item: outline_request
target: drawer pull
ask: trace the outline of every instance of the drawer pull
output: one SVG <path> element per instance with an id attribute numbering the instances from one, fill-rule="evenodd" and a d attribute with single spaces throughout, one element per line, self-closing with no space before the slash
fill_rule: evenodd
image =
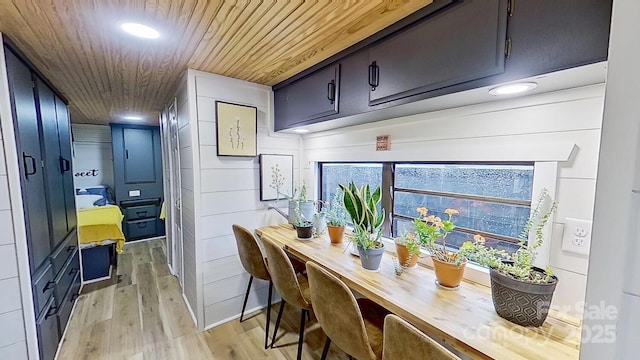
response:
<path id="1" fill-rule="evenodd" d="M 58 311 L 58 308 L 54 306 L 51 306 L 47 312 L 45 316 L 45 320 L 52 316 L 56 315 Z"/>
<path id="2" fill-rule="evenodd" d="M 139 223 L 137 224 L 138 228 L 146 228 L 148 223 L 146 222 L 141 222 L 143 223 Z"/>
<path id="3" fill-rule="evenodd" d="M 79 271 L 79 269 L 77 268 L 72 268 L 68 274 L 69 276 L 73 275 Z"/>
<path id="4" fill-rule="evenodd" d="M 72 246 L 67 247 L 66 252 L 68 253 L 73 251 L 77 248 L 76 247 L 75 245 L 70 245 Z"/>
<path id="5" fill-rule="evenodd" d="M 53 281 L 48 281 L 44 288 L 43 288 L 42 292 L 44 293 L 49 290 L 54 288 L 55 286 L 55 282 Z"/>
<path id="6" fill-rule="evenodd" d="M 138 217 L 143 217 L 147 215 L 148 213 L 148 211 L 137 211 L 136 213 Z"/>

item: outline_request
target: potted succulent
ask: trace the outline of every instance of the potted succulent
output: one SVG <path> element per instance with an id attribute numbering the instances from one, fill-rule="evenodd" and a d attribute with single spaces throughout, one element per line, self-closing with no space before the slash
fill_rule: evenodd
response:
<path id="1" fill-rule="evenodd" d="M 455 228 L 453 221 L 453 216 L 459 214 L 459 211 L 454 209 L 447 209 L 444 211 L 448 218 L 444 220 L 434 215 L 428 215 L 428 208 L 421 207 L 416 209 L 420 216 L 416 218 L 413 225 L 413 229 L 420 244 L 426 248 L 429 252 L 434 265 L 438 285 L 445 288 L 452 289 L 458 288 L 462 279 L 467 260 L 465 253 L 468 249 L 463 247 L 457 252 L 451 251 L 447 249 L 446 238 Z"/>
<path id="2" fill-rule="evenodd" d="M 381 231 L 385 216 L 384 212 L 379 212 L 377 207 L 381 199 L 381 190 L 379 186 L 372 193 L 368 184 L 358 188 L 353 181 L 348 186 L 341 184 L 339 185 L 343 192 L 343 204 L 353 223 L 354 229 L 351 237 L 351 241 L 356 244 L 360 257 L 363 268 L 373 271 L 378 271 L 384 252 L 384 245 L 381 240 Z"/>
<path id="3" fill-rule="evenodd" d="M 313 238 L 313 233 L 314 223 L 306 218 L 300 211 L 299 205 L 298 207 L 297 205 L 294 209 L 295 218 L 294 216 L 294 224 L 297 234 L 298 239 L 303 240 L 308 240 Z"/>
<path id="4" fill-rule="evenodd" d="M 533 265 L 537 255 L 537 249 L 543 244 L 544 236 L 543 230 L 557 208 L 557 203 L 550 199 L 547 189 L 543 189 L 539 198 L 528 220 L 519 236 L 521 247 L 512 254 L 485 246 L 485 238 L 480 235 L 476 235 L 473 242 L 467 242 L 463 244 L 468 257 L 474 261 L 490 268 L 492 298 L 496 312 L 502 317 L 518 325 L 538 327 L 542 325 L 546 319 L 558 280 L 549 267 L 542 269 Z M 529 234 L 534 230 L 534 240 L 529 243 Z"/>
<path id="5" fill-rule="evenodd" d="M 398 259 L 400 265 L 404 268 L 414 268 L 417 264 L 418 259 L 421 254 L 421 245 L 418 238 L 415 233 L 407 232 L 402 236 L 395 239 L 396 252 Z"/>
<path id="6" fill-rule="evenodd" d="M 309 199 L 307 191 L 306 184 L 302 183 L 304 184 L 299 189 L 295 188 L 292 197 L 288 197 L 289 201 L 289 223 L 296 225 L 295 224 L 295 208 L 298 207 L 300 212 L 306 219 L 313 220 L 315 212 L 315 206 L 314 201 Z M 296 194 L 298 196 L 296 199 Z"/>
<path id="7" fill-rule="evenodd" d="M 344 230 L 347 223 L 347 215 L 343 205 L 343 192 L 338 188 L 331 202 L 326 207 L 326 220 L 329 236 L 331 243 L 336 244 L 342 243 L 343 239 Z"/>

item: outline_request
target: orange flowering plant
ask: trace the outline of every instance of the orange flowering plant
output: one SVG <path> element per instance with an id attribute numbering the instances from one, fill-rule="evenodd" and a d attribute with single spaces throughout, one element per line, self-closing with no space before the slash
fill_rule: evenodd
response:
<path id="1" fill-rule="evenodd" d="M 465 255 L 468 248 L 462 248 L 457 252 L 447 250 L 446 245 L 446 238 L 456 227 L 453 221 L 453 216 L 459 214 L 459 210 L 447 208 L 444 213 L 448 216 L 446 220 L 434 215 L 428 215 L 429 210 L 424 207 L 420 207 L 415 210 L 419 213 L 419 217 L 414 220 L 413 229 L 420 244 L 426 248 L 430 252 L 431 256 L 441 261 L 449 263 L 454 263 L 458 266 L 462 265 L 466 259 Z M 441 239 L 439 244 L 437 239 Z"/>

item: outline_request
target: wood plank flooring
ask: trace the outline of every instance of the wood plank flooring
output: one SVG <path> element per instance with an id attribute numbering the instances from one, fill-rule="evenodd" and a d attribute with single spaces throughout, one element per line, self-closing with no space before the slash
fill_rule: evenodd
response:
<path id="1" fill-rule="evenodd" d="M 166 264 L 166 253 L 163 240 L 126 244 L 124 253 L 119 256 L 118 267 L 111 279 L 87 285 L 79 297 L 58 355 L 59 360 L 76 359 L 133 360 L 158 359 L 271 359 L 296 359 L 300 312 L 292 307 L 286 307 L 276 339 L 275 349 L 264 350 L 266 311 L 260 311 L 247 315 L 241 324 L 237 319 L 205 332 L 198 332 L 184 303 L 177 278 L 171 275 Z M 326 337 L 313 317 L 307 325 L 302 359 L 319 359 Z M 344 353 L 332 345 L 328 359 L 349 359 Z M 274 329 L 279 304 L 273 304 L 270 331 Z"/>

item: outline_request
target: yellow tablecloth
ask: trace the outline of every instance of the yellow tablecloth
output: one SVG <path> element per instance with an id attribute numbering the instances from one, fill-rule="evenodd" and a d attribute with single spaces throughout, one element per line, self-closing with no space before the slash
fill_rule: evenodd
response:
<path id="1" fill-rule="evenodd" d="M 116 241 L 116 249 L 117 253 L 121 253 L 125 242 L 125 237 L 122 231 L 122 221 L 124 217 L 119 207 L 114 205 L 107 205 L 98 207 L 78 210 L 78 234 L 80 244 L 84 244 L 95 243 L 99 245 L 108 240 Z"/>

